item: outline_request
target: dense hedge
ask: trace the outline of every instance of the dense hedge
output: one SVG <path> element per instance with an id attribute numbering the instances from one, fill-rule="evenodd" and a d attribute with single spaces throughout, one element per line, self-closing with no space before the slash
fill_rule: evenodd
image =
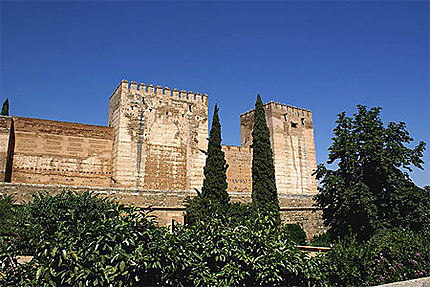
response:
<path id="1" fill-rule="evenodd" d="M 169 229 L 157 226 L 149 214 L 135 208 L 127 208 L 111 200 L 101 198 L 89 193 L 80 194 L 64 192 L 54 196 L 43 194 L 36 196 L 32 202 L 18 208 L 12 208 L 13 200 L 9 197 L 0 198 L 0 212 L 3 216 L 4 230 L 0 237 L 0 257 L 1 265 L 0 286 L 257 286 L 366 286 L 426 276 L 430 270 L 430 237 L 428 232 L 416 233 L 405 230 L 387 230 L 381 231 L 365 242 L 358 243 L 353 236 L 335 241 L 331 251 L 310 258 L 295 247 L 297 241 L 302 244 L 303 234 L 299 225 L 279 225 L 271 214 L 262 215 L 254 212 L 249 205 L 237 203 L 231 205 L 226 217 L 210 217 L 190 225 L 176 227 L 173 234 Z M 33 255 L 33 259 L 27 264 L 18 264 L 15 258 L 19 255 Z M 322 235 L 320 241 L 328 240 L 328 235 Z"/>
<path id="2" fill-rule="evenodd" d="M 130 286 L 147 285 L 174 286 L 243 286 L 266 285 L 277 286 L 282 285 L 299 286 L 320 284 L 322 275 L 319 271 L 318 260 L 310 259 L 304 254 L 297 250 L 286 231 L 278 226 L 270 215 L 262 216 L 251 212 L 248 205 L 233 204 L 229 216 L 224 218 L 211 218 L 186 227 L 178 226 L 172 234 L 167 228 L 157 227 L 147 214 L 138 209 L 126 209 L 116 202 L 87 193 L 80 194 L 64 192 L 54 196 L 43 194 L 36 196 L 33 201 L 19 208 L 21 214 L 15 218 L 18 227 L 15 233 L 1 237 L 9 239 L 1 244 L 2 273 L 0 283 L 19 286 Z M 33 255 L 33 260 L 27 264 L 19 265 L 16 261 L 16 255 Z"/>
<path id="3" fill-rule="evenodd" d="M 360 243 L 352 236 L 340 240 L 334 245 L 332 250 L 320 257 L 324 268 L 322 271 L 325 277 L 325 281 L 331 286 L 371 286 L 380 284 L 405 280 L 428 276 L 430 271 L 430 234 L 427 232 L 418 233 L 405 230 L 382 230 L 376 234 L 366 242 Z"/>
<path id="4" fill-rule="evenodd" d="M 0 279 L 0 283 L 21 286 L 108 286 L 112 284 L 119 286 L 132 286 L 138 279 L 141 268 L 140 259 L 142 252 L 149 249 L 149 243 L 153 235 L 158 229 L 147 217 L 145 213 L 137 209 L 127 209 L 113 201 L 97 197 L 88 193 L 79 194 L 72 192 L 68 193 L 64 192 L 55 196 L 41 194 L 35 197 L 33 201 L 19 208 L 21 214 L 15 219 L 18 227 L 14 235 L 8 237 L 8 243 L 1 246 L 1 259 L 4 263 L 1 270 L 5 275 Z M 16 255 L 29 255 L 34 256 L 30 263 L 23 265 L 18 265 L 16 261 Z"/>

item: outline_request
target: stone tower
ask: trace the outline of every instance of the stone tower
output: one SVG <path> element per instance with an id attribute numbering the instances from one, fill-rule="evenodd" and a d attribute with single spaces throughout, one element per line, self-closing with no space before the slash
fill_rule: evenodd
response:
<path id="1" fill-rule="evenodd" d="M 123 80 L 109 99 L 109 115 L 108 124 L 114 131 L 112 163 L 112 186 L 127 187 L 149 190 L 186 190 L 201 189 L 205 159 L 204 152 L 207 148 L 208 122 L 208 98 L 206 94 L 181 91 L 151 85 L 139 84 Z"/>
<path id="2" fill-rule="evenodd" d="M 315 145 L 313 131 L 312 112 L 308 110 L 278 103 L 270 102 L 264 105 L 268 127 L 270 132 L 272 148 L 274 156 L 275 175 L 278 194 L 316 194 L 318 182 L 312 174 L 316 167 Z M 252 133 L 254 113 L 252 110 L 240 116 L 241 128 L 241 141 L 242 147 L 250 147 L 252 143 Z"/>

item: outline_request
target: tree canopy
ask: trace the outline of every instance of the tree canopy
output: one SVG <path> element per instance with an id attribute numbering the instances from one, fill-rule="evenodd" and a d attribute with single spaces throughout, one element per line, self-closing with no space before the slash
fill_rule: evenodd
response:
<path id="1" fill-rule="evenodd" d="M 273 154 L 270 139 L 270 133 L 267 124 L 263 103 L 259 94 L 258 93 L 254 111 L 254 124 L 252 134 L 252 146 L 253 150 L 252 161 L 252 202 L 255 207 L 260 210 L 266 210 L 274 213 L 275 216 L 279 218 L 279 203 L 277 195 L 277 191 L 275 177 L 275 171 L 273 159 Z"/>
<path id="2" fill-rule="evenodd" d="M 327 164 L 337 163 L 337 169 L 329 169 L 322 164 L 317 167 L 316 175 L 320 182 L 319 192 L 315 198 L 318 206 L 323 208 L 323 218 L 326 225 L 330 227 L 331 235 L 340 236 L 345 235 L 350 232 L 357 234 L 359 239 L 366 239 L 379 229 L 401 226 L 417 230 L 428 228 L 430 221 L 430 193 L 425 189 L 420 188 L 414 184 L 407 173 L 413 166 L 422 169 L 422 158 L 425 147 L 425 143 L 421 141 L 414 149 L 408 147 L 413 140 L 409 135 L 404 122 L 389 122 L 385 128 L 380 116 L 381 107 L 368 108 L 358 104 L 358 112 L 349 118 L 344 112 L 338 115 L 337 124 L 334 130 L 333 142 L 329 150 L 329 157 Z"/>

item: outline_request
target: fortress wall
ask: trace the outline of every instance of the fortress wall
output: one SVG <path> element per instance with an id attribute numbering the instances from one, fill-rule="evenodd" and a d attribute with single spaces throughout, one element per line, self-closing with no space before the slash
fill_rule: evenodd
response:
<path id="1" fill-rule="evenodd" d="M 89 191 L 118 200 L 122 203 L 129 206 L 134 205 L 144 208 L 153 207 L 153 214 L 157 217 L 159 225 L 170 225 L 173 219 L 180 223 L 184 223 L 184 208 L 183 204 L 184 200 L 187 196 L 195 196 L 196 192 L 178 191 L 142 190 L 127 188 L 92 187 L 76 186 L 53 185 L 25 184 L 21 183 L 0 183 L 0 194 L 8 194 L 14 196 L 18 203 L 31 201 L 32 196 L 42 191 L 46 191 L 52 194 L 60 193 L 63 190 L 75 190 L 79 192 Z M 281 216 L 282 220 L 288 223 L 301 223 L 309 239 L 315 235 L 324 232 L 326 229 L 323 225 L 321 217 L 321 210 L 312 206 L 312 196 L 306 195 L 279 195 Z M 251 202 L 251 192 L 229 192 L 232 202 Z"/>
<path id="2" fill-rule="evenodd" d="M 53 193 L 58 192 L 63 188 L 81 191 L 92 190 L 103 195 L 116 198 L 126 205 L 135 205 L 143 207 L 154 206 L 154 212 L 162 225 L 169 224 L 174 220 L 183 223 L 184 197 L 195 195 L 194 189 L 201 190 L 207 148 L 208 126 L 208 96 L 203 94 L 143 84 L 123 80 L 110 97 L 108 127 L 16 117 L 0 117 L 0 179 L 7 183 L 0 183 L 0 193 L 15 194 L 19 202 L 31 200 L 31 195 L 43 190 Z M 311 111 L 271 102 L 264 105 L 274 155 L 275 173 L 282 220 L 292 223 L 300 222 L 310 236 L 323 231 L 321 211 L 313 207 L 312 195 L 317 191 L 317 181 L 310 175 L 316 164 Z M 228 165 L 227 173 L 228 189 L 232 201 L 250 202 L 251 196 L 251 181 L 253 110 L 241 115 L 241 137 L 242 147 L 222 146 Z"/>
<path id="3" fill-rule="evenodd" d="M 151 85 L 139 84 L 124 80 L 116 90 L 110 100 L 109 124 L 115 131 L 113 176 L 116 186 L 146 189 L 169 190 L 191 190 L 195 188 L 201 188 L 203 177 L 203 168 L 205 160 L 205 155 L 202 151 L 207 149 L 208 116 L 207 101 L 207 96 L 197 93 L 174 90 Z"/>
<path id="4" fill-rule="evenodd" d="M 252 177 L 251 173 L 252 153 L 252 149 L 248 147 L 238 147 L 225 145 L 221 147 L 225 154 L 225 158 L 228 165 L 227 173 L 228 191 L 239 192 L 251 192 L 252 188 Z"/>
<path id="5" fill-rule="evenodd" d="M 12 117 L 0 116 L 0 181 L 2 182 L 7 181 L 5 182 L 10 182 L 11 170 L 12 156 L 13 154 L 14 140 Z"/>
<path id="6" fill-rule="evenodd" d="M 12 171 L 12 182 L 48 184 L 67 184 L 81 186 L 87 185 L 96 186 L 110 186 L 111 170 L 111 157 L 113 137 L 113 133 L 111 128 L 100 126 L 18 117 L 13 117 L 15 136 L 15 144 Z"/>

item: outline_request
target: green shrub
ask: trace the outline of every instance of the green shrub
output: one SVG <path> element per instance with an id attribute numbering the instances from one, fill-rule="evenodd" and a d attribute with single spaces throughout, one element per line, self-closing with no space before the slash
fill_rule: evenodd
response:
<path id="1" fill-rule="evenodd" d="M 430 272 L 430 234 L 427 232 L 418 233 L 404 230 L 395 230 L 391 231 L 381 231 L 371 238 L 367 244 L 372 250 L 373 260 L 371 266 L 371 275 L 374 282 L 383 282 L 385 283 L 417 278 L 427 276 Z"/>
<path id="2" fill-rule="evenodd" d="M 294 243 L 287 238 L 281 228 L 277 227 L 275 220 L 268 216 L 255 216 L 242 225 L 227 225 L 218 218 L 208 221 L 202 221 L 197 224 L 186 227 L 179 227 L 173 235 L 168 235 L 159 243 L 152 245 L 157 249 L 150 252 L 156 257 L 157 265 L 161 267 L 152 273 L 162 285 L 177 286 L 255 286 L 259 285 L 270 286 L 319 286 L 321 275 L 319 271 L 318 260 L 310 259 L 296 248 Z"/>
<path id="3" fill-rule="evenodd" d="M 332 250 L 321 256 L 322 264 L 327 283 L 332 286 L 368 286 L 417 278 L 427 276 L 430 270 L 430 237 L 428 233 L 420 233 L 404 230 L 382 230 L 374 235 L 369 241 L 362 243 L 358 243 L 354 237 L 349 237 L 336 243 Z"/>
<path id="4" fill-rule="evenodd" d="M 110 200 L 104 199 L 89 193 L 78 194 L 73 192 L 64 192 L 54 196 L 43 194 L 36 196 L 33 202 L 25 205 L 23 210 L 26 217 L 19 219 L 23 226 L 22 232 L 27 232 L 25 237 L 17 237 L 14 242 L 1 250 L 1 256 L 8 263 L 2 266 L 2 271 L 6 275 L 0 279 L 0 284 L 13 282 L 19 286 L 88 286 L 107 286 L 112 283 L 118 286 L 133 286 L 139 278 L 145 258 L 151 240 L 157 233 L 161 232 L 147 217 L 145 213 L 136 208 L 126 209 L 121 205 Z M 15 257 L 25 251 L 34 256 L 30 263 L 21 266 L 16 264 Z M 32 246 L 22 242 L 28 240 Z"/>
<path id="5" fill-rule="evenodd" d="M 367 245 L 365 245 L 358 243 L 355 236 L 350 236 L 340 240 L 339 238 L 338 240 L 329 252 L 321 254 L 322 266 L 322 272 L 325 276 L 325 280 L 329 286 L 367 286 L 366 282 L 369 281 L 368 276 L 369 276 L 367 268 L 369 263 L 373 258 Z"/>
<path id="6" fill-rule="evenodd" d="M 225 205 L 211 199 L 207 198 L 203 198 L 203 197 L 199 195 L 191 198 L 187 196 L 184 203 L 185 205 L 185 213 L 186 211 L 185 220 L 186 224 L 191 225 L 198 223 L 200 221 L 209 220 L 214 217 L 222 218 L 225 219 L 226 210 L 228 209 L 229 204 Z"/>
<path id="7" fill-rule="evenodd" d="M 285 233 L 288 238 L 297 244 L 301 245 L 306 244 L 306 234 L 301 225 L 297 224 L 286 224 L 281 226 L 282 229 Z"/>
<path id="8" fill-rule="evenodd" d="M 330 247 L 332 244 L 332 240 L 330 234 L 327 232 L 326 232 L 316 235 L 311 239 L 310 244 L 310 245 L 314 246 L 323 247 Z"/>
<path id="9" fill-rule="evenodd" d="M 138 209 L 126 209 L 121 205 L 113 201 L 100 198 L 89 193 L 80 194 L 64 192 L 54 196 L 43 194 L 36 196 L 33 202 L 22 207 L 22 216 L 18 221 L 22 224 L 21 235 L 14 237 L 12 244 L 0 245 L 0 258 L 2 262 L 0 274 L 0 285 L 28 286 L 245 286 L 263 285 L 268 286 L 302 286 L 306 285 L 319 286 L 322 277 L 318 259 L 308 259 L 305 254 L 296 249 L 295 245 L 277 223 L 275 217 L 269 214 L 257 214 L 246 204 L 232 204 L 229 210 L 231 217 L 209 218 L 187 226 L 178 226 L 172 234 L 165 228 L 156 227 L 146 214 Z M 29 263 L 21 265 L 17 263 L 16 256 L 28 252 L 34 256 Z M 24 243 L 28 239 L 33 246 Z"/>
<path id="10" fill-rule="evenodd" d="M 185 207 L 186 211 L 185 220 L 185 224 L 189 225 L 193 225 L 198 223 L 202 221 L 210 221 L 215 217 L 222 221 L 224 224 L 228 224 L 239 225 L 244 224 L 250 217 L 254 216 L 255 210 L 251 204 L 247 204 L 239 202 L 231 203 L 229 202 L 227 206 L 218 204 L 218 202 L 203 198 L 200 196 L 196 196 L 192 198 L 188 197 L 185 200 Z"/>

